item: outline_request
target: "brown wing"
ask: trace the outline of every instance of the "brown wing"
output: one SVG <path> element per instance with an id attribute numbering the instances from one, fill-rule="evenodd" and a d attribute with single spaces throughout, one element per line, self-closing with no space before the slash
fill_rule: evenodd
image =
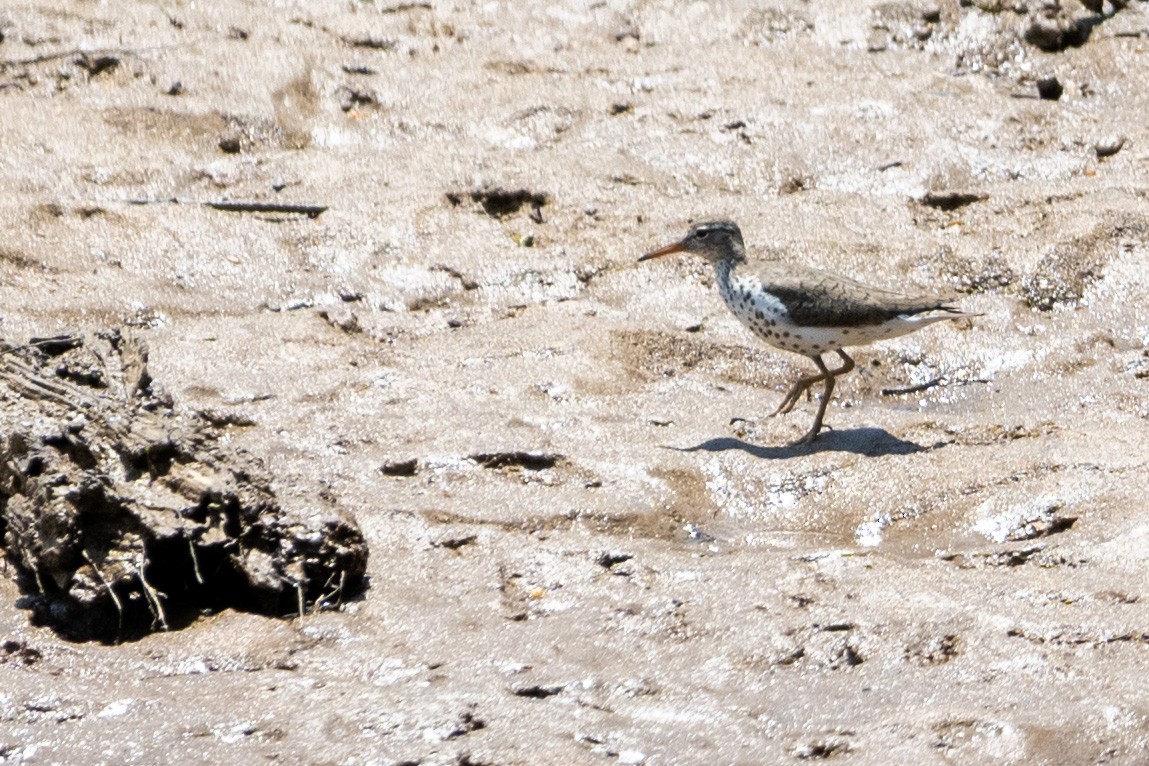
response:
<path id="1" fill-rule="evenodd" d="M 793 322 L 801 326 L 820 327 L 878 324 L 901 315 L 913 315 L 935 310 L 961 313 L 944 299 L 925 296 L 915 297 L 873 287 L 814 268 L 770 262 L 759 266 L 757 273 L 765 289 L 776 296 L 786 307 Z"/>

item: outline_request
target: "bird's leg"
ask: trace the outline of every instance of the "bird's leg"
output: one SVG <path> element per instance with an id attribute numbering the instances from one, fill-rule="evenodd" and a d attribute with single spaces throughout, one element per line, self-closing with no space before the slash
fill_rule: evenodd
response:
<path id="1" fill-rule="evenodd" d="M 842 367 L 830 371 L 829 374 L 835 377 L 846 374 L 855 368 L 855 361 L 841 349 L 836 349 L 836 353 L 841 357 L 844 363 Z"/>
<path id="2" fill-rule="evenodd" d="M 825 374 L 802 377 L 793 384 L 780 404 L 771 417 L 790 412 L 801 397 L 803 393 L 808 391 L 813 384 L 824 380 L 829 372 L 818 355 L 810 357 Z"/>
<path id="3" fill-rule="evenodd" d="M 804 444 L 812 442 L 817 436 L 821 429 L 825 412 L 831 397 L 835 384 L 835 375 L 853 368 L 853 361 L 840 350 L 838 353 L 848 362 L 843 368 L 831 371 L 825 365 L 820 356 L 812 357 L 822 374 L 821 378 L 825 380 L 824 391 L 812 426 L 808 433 L 794 444 Z"/>

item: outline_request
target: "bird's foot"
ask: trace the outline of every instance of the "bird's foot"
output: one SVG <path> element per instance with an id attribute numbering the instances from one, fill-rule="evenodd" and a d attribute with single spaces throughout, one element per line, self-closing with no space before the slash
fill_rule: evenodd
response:
<path id="1" fill-rule="evenodd" d="M 818 436 L 818 431 L 811 430 L 802 437 L 789 443 L 788 446 L 793 447 L 797 447 L 811 444 Z"/>
<path id="2" fill-rule="evenodd" d="M 817 383 L 821 382 L 826 379 L 824 375 L 818 375 L 801 378 L 792 385 L 778 407 L 770 417 L 791 412 L 804 393 L 808 400 L 812 400 L 812 387 Z"/>
<path id="3" fill-rule="evenodd" d="M 800 399 L 803 392 L 809 392 L 810 385 L 802 385 L 799 383 L 792 387 L 778 407 L 769 417 L 775 417 L 782 414 L 786 414 L 792 411 L 795 405 Z"/>

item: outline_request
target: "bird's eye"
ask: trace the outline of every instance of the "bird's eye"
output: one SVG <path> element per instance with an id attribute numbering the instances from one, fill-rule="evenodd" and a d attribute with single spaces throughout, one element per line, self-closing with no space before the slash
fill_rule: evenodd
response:
<path id="1" fill-rule="evenodd" d="M 696 232 L 695 236 L 699 239 L 703 240 L 707 238 L 711 232 L 709 229 L 701 229 Z"/>

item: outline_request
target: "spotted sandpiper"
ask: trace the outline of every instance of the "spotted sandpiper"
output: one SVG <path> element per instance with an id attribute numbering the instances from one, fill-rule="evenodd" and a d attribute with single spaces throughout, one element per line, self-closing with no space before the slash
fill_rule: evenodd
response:
<path id="1" fill-rule="evenodd" d="M 864 345 L 913 332 L 935 322 L 973 316 L 938 298 L 906 295 L 871 287 L 844 277 L 802 265 L 777 262 L 748 264 L 740 228 L 730 220 L 713 220 L 696 224 L 681 241 L 643 255 L 641 261 L 681 252 L 697 253 L 714 264 L 719 292 L 733 314 L 756 335 L 774 347 L 808 356 L 818 368 L 818 374 L 801 377 L 793 384 L 772 417 L 790 412 L 803 394 L 815 384 L 824 381 L 824 390 L 812 427 L 796 444 L 809 443 L 818 436 L 837 377 L 853 370 L 855 363 L 842 347 Z M 828 369 L 821 354 L 835 352 L 843 362 L 839 368 Z"/>

